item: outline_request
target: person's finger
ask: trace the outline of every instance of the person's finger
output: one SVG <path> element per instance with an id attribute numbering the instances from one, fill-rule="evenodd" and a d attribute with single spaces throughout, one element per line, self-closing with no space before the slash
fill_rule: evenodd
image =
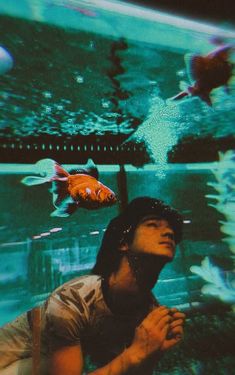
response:
<path id="1" fill-rule="evenodd" d="M 174 312 L 173 313 L 171 309 L 170 312 L 170 313 L 173 319 L 180 319 L 178 318 L 183 319 L 187 318 L 185 317 L 187 316 L 183 313 L 178 311 Z"/>
<path id="2" fill-rule="evenodd" d="M 150 313 L 148 315 L 145 319 L 147 324 L 147 322 L 149 322 L 155 324 L 157 324 L 160 320 L 160 319 L 168 314 L 169 310 L 164 306 L 160 306 L 155 309 Z"/>
<path id="3" fill-rule="evenodd" d="M 164 325 L 161 331 L 161 334 L 165 341 L 169 330 L 169 324 L 165 324 L 165 327 Z"/>
<path id="4" fill-rule="evenodd" d="M 167 325 L 167 329 L 169 329 L 170 325 L 170 324 L 172 320 L 171 316 L 168 314 L 164 316 L 158 321 L 157 326 L 160 330 L 164 330 Z"/>
<path id="5" fill-rule="evenodd" d="M 170 327 L 173 328 L 177 326 L 183 326 L 184 322 L 184 320 L 182 319 L 178 319 L 176 320 L 172 320 L 170 324 Z"/>
<path id="6" fill-rule="evenodd" d="M 170 328 L 169 327 L 168 335 L 168 339 L 175 338 L 182 338 L 183 336 L 183 327 L 181 326 L 176 326 L 178 327 Z"/>
<path id="7" fill-rule="evenodd" d="M 178 326 L 179 327 L 176 327 L 172 329 L 169 328 L 167 335 L 167 340 L 175 339 L 176 340 L 181 340 L 184 336 L 184 332 L 182 327 Z"/>
<path id="8" fill-rule="evenodd" d="M 182 337 L 180 334 L 178 335 L 177 335 L 172 338 L 164 340 L 163 344 L 162 345 L 161 350 L 164 351 L 169 349 L 177 344 L 181 341 Z"/>

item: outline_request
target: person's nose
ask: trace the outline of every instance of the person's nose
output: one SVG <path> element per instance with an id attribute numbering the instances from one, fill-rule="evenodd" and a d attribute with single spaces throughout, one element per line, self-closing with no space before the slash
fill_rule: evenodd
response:
<path id="1" fill-rule="evenodd" d="M 161 235 L 163 238 L 167 238 L 173 241 L 175 241 L 175 238 L 173 230 L 169 229 L 171 228 L 166 228 L 161 234 Z"/>

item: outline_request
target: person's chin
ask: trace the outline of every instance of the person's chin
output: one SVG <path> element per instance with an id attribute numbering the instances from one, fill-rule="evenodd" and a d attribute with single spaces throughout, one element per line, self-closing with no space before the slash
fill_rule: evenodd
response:
<path id="1" fill-rule="evenodd" d="M 164 247 L 166 246 L 162 247 L 158 253 L 159 256 L 164 257 L 169 261 L 173 260 L 174 256 L 174 249 L 170 246 L 168 246 Z"/>
<path id="2" fill-rule="evenodd" d="M 165 251 L 162 251 L 158 253 L 158 257 L 162 258 L 162 260 L 165 260 L 167 262 L 171 262 L 173 260 L 174 256 L 175 255 L 171 252 L 173 251 L 167 250 L 163 250 Z"/>
<path id="3" fill-rule="evenodd" d="M 165 257 L 169 260 L 167 261 L 172 261 L 174 257 L 174 254 L 171 252 L 167 252 L 169 253 L 165 254 Z"/>

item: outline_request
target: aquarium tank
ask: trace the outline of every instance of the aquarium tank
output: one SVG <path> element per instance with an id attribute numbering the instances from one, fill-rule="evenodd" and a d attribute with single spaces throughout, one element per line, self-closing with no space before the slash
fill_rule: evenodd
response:
<path id="1" fill-rule="evenodd" d="M 184 234 L 173 262 L 167 265 L 153 291 L 160 304 L 178 308 L 186 313 L 185 338 L 179 346 L 165 355 L 156 367 L 156 374 L 173 375 L 203 374 L 230 375 L 234 372 L 234 334 L 235 280 L 234 269 L 235 239 L 235 78 L 233 68 L 235 60 L 235 25 L 225 23 L 220 25 L 182 17 L 127 2 L 98 0 L 9 0 L 0 3 L 0 145 L 1 149 L 0 242 L 0 327 L 11 321 L 20 314 L 43 303 L 54 289 L 72 278 L 89 273 L 93 266 L 103 235 L 110 220 L 124 209 L 128 202 L 139 196 L 157 197 L 179 210 L 184 218 Z M 116 204 L 91 210 L 81 207 L 75 210 L 71 201 L 66 202 L 71 209 L 60 216 L 52 215 L 57 197 L 51 193 L 50 173 L 38 161 L 52 159 L 68 171 L 81 171 L 88 161 L 98 169 L 100 181 L 116 194 Z M 222 65 L 210 75 L 210 64 L 206 65 L 206 73 L 200 70 L 202 57 L 216 61 L 217 56 L 222 57 Z M 23 184 L 30 176 L 45 179 L 41 184 Z"/>

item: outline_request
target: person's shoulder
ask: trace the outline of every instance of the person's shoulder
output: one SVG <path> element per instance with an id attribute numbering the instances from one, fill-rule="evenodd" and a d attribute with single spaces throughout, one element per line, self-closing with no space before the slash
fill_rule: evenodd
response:
<path id="1" fill-rule="evenodd" d="M 74 297 L 78 297 L 82 299 L 84 298 L 86 300 L 88 295 L 91 294 L 93 295 L 99 292 L 101 288 L 101 277 L 96 275 L 84 275 L 70 280 L 64 284 L 63 284 L 52 293 L 52 295 L 60 294 L 61 296 L 61 293 L 66 294 L 71 294 L 71 292 Z"/>
<path id="2" fill-rule="evenodd" d="M 52 293 L 44 305 L 45 311 L 47 315 L 60 316 L 60 320 L 62 315 L 67 319 L 75 314 L 83 317 L 88 319 L 90 311 L 90 306 L 95 299 L 99 298 L 101 291 L 101 277 L 93 275 L 87 275 L 72 279 L 59 287 Z"/>
<path id="3" fill-rule="evenodd" d="M 101 281 L 101 277 L 97 275 L 84 275 L 72 279 L 61 285 L 57 290 L 61 288 L 71 288 L 71 287 L 76 289 L 87 288 L 98 286 L 100 285 Z"/>

